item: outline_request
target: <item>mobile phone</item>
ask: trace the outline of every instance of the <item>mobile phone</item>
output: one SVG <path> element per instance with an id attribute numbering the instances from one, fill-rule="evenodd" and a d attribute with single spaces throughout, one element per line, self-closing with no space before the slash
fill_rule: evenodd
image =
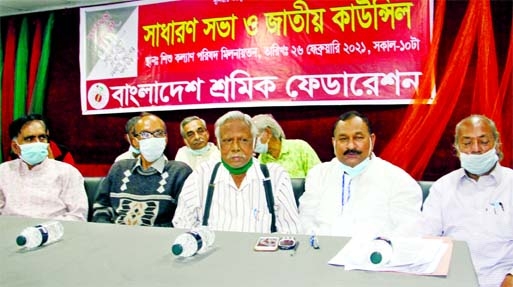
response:
<path id="1" fill-rule="evenodd" d="M 255 252 L 256 251 L 275 251 L 278 249 L 279 237 L 271 237 L 266 236 L 262 237 L 259 237 L 254 247 Z"/>

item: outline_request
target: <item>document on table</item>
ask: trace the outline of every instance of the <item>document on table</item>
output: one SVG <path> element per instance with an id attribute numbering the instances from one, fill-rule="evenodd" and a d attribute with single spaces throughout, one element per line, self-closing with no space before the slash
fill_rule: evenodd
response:
<path id="1" fill-rule="evenodd" d="M 346 270 L 352 270 L 356 269 L 361 270 L 400 272 L 413 274 L 426 275 L 446 276 L 448 273 L 448 269 L 452 253 L 452 240 L 445 238 L 392 238 L 389 239 L 392 243 L 393 251 L 391 260 L 387 263 L 383 265 L 372 264 L 368 259 L 369 255 L 366 248 L 366 244 L 368 244 L 368 239 L 362 238 L 352 238 L 327 264 L 339 266 L 344 266 Z"/>

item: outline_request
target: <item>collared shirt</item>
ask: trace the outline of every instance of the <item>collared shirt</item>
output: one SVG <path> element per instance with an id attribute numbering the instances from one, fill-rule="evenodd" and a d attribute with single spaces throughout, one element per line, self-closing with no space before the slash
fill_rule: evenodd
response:
<path id="1" fill-rule="evenodd" d="M 220 152 L 216 145 L 210 142 L 208 144 L 209 149 L 205 154 L 201 155 L 196 155 L 191 152 L 187 146 L 182 146 L 184 147 L 179 148 L 175 157 L 175 160 L 184 162 L 188 164 L 192 169 L 196 169 L 204 162 L 208 161 L 212 161 L 219 162 L 221 159 Z"/>
<path id="2" fill-rule="evenodd" d="M 27 164 L 20 159 L 16 159 L 0 164 L 0 215 L 15 215 L 39 218 L 84 221 L 87 219 L 88 207 L 87 195 L 84 186 L 84 179 L 78 170 L 69 164 L 51 159 L 46 159 L 41 163 L 29 170 Z"/>
<path id="3" fill-rule="evenodd" d="M 472 258 L 481 286 L 499 286 L 506 274 L 513 271 L 513 170 L 497 164 L 496 168 L 488 175 L 480 176 L 478 182 L 467 176 L 462 168 L 454 171 L 442 177 L 432 185 L 429 195 L 424 203 L 421 222 L 415 226 L 420 229 L 420 235 L 448 236 L 456 240 L 463 240 L 468 243 Z"/>
<path id="4" fill-rule="evenodd" d="M 260 154 L 258 160 L 263 163 L 268 163 L 272 162 L 280 164 L 289 174 L 291 178 L 305 178 L 310 169 L 321 162 L 315 151 L 308 143 L 303 140 L 297 139 L 282 139 L 281 146 L 281 151 L 279 156 L 277 159 L 268 153 Z"/>
<path id="5" fill-rule="evenodd" d="M 268 209 L 263 182 L 264 178 L 257 159 L 253 158 L 253 162 L 239 188 L 237 187 L 232 177 L 227 169 L 220 165 L 214 182 L 215 186 L 213 194 L 208 225 L 214 230 L 269 233 L 271 225 L 271 216 Z M 178 206 L 173 221 L 174 227 L 189 228 L 202 223 L 205 202 L 210 178 L 216 162 L 208 162 L 203 164 L 188 177 L 184 185 L 178 201 Z M 298 213 L 289 176 L 282 167 L 276 164 L 268 164 L 274 198 L 277 231 L 281 233 L 298 233 L 300 230 Z"/>
<path id="6" fill-rule="evenodd" d="M 362 234 L 387 235 L 393 232 L 398 228 L 406 225 L 420 216 L 420 209 L 422 202 L 422 192 L 420 186 L 408 173 L 396 166 L 373 155 L 369 163 L 362 173 L 352 178 L 342 170 L 340 161 L 336 157 L 311 169 L 305 181 L 305 191 L 299 200 L 299 209 L 302 226 L 304 231 L 309 234 L 347 236 L 353 236 Z"/>
<path id="7" fill-rule="evenodd" d="M 132 173 L 136 170 L 140 173 L 144 175 L 146 174 L 150 174 L 155 173 L 152 171 L 156 171 L 160 173 L 163 173 L 165 165 L 166 165 L 167 159 L 165 156 L 162 156 L 152 163 L 151 164 L 147 170 L 144 170 L 142 166 L 141 159 L 140 157 L 138 158 L 136 163 L 132 168 Z"/>

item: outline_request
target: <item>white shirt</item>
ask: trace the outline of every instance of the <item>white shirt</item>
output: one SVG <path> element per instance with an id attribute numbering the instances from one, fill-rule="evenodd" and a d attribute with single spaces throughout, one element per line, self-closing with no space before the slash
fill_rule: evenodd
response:
<path id="1" fill-rule="evenodd" d="M 271 217 L 268 209 L 263 182 L 264 178 L 257 159 L 253 158 L 253 164 L 249 169 L 239 188 L 235 184 L 228 170 L 221 163 L 214 182 L 215 186 L 213 194 L 208 226 L 214 230 L 248 232 L 270 233 Z M 209 182 L 214 167 L 216 163 L 211 161 L 203 164 L 189 176 L 185 182 L 178 200 L 178 205 L 173 220 L 174 226 L 178 228 L 189 228 L 201 224 L 203 216 Z M 268 167 L 272 185 L 275 205 L 276 226 L 279 233 L 298 233 L 300 229 L 299 218 L 289 175 L 280 165 L 269 163 Z"/>
<path id="2" fill-rule="evenodd" d="M 444 176 L 435 182 L 430 189 L 430 193 L 424 204 L 421 222 L 414 224 L 418 235 L 448 236 L 457 240 L 465 240 L 468 244 L 472 258 L 481 286 L 499 286 L 507 273 L 513 272 L 513 170 L 499 165 L 488 175 L 481 176 L 477 182 L 466 175 L 463 169 L 456 170 Z"/>
<path id="3" fill-rule="evenodd" d="M 125 152 L 117 156 L 115 160 L 113 161 L 115 162 L 125 159 L 134 159 L 137 157 L 134 157 L 133 153 L 130 149 Z"/>
<path id="4" fill-rule="evenodd" d="M 361 174 L 353 178 L 343 172 L 339 160 L 335 157 L 329 162 L 321 163 L 310 170 L 305 181 L 305 192 L 299 199 L 299 209 L 302 226 L 304 231 L 309 234 L 347 236 L 353 236 L 358 234 L 373 235 L 386 235 L 392 232 L 398 227 L 406 224 L 420 216 L 420 209 L 422 202 L 422 191 L 417 182 L 408 174 L 398 167 L 377 157 L 373 154 L 369 164 Z M 344 189 L 341 187 L 344 181 Z"/>
<path id="5" fill-rule="evenodd" d="M 175 160 L 184 162 L 188 164 L 192 169 L 198 168 L 201 163 L 208 161 L 212 161 L 219 162 L 221 159 L 220 152 L 217 147 L 217 146 L 209 142 L 208 145 L 209 149 L 205 154 L 201 155 L 197 155 L 193 154 L 187 146 L 182 146 L 184 147 L 179 148 L 175 157 Z"/>
<path id="6" fill-rule="evenodd" d="M 86 221 L 88 210 L 88 203 L 87 196 L 84 185 L 84 179 L 78 170 L 71 165 L 63 162 L 47 158 L 41 163 L 29 170 L 27 164 L 20 159 L 11 160 L 0 164 L 0 215 L 14 215 L 31 217 L 63 220 Z"/>

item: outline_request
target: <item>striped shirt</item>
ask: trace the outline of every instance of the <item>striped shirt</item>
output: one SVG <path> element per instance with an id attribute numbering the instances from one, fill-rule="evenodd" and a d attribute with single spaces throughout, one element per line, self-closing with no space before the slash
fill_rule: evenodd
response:
<path id="1" fill-rule="evenodd" d="M 513 272 L 513 170 L 498 165 L 489 175 L 481 176 L 477 182 L 466 175 L 463 169 L 456 170 L 441 178 L 433 184 L 423 207 L 423 221 L 416 226 L 423 229 L 421 235 L 441 235 L 450 237 L 456 240 L 463 240 L 468 243 L 472 258 L 479 280 L 480 286 L 499 286 L 507 273 Z"/>
<path id="2" fill-rule="evenodd" d="M 209 226 L 214 230 L 248 232 L 270 233 L 271 221 L 271 215 L 268 210 L 263 181 L 264 177 L 260 168 L 258 160 L 254 158 L 253 164 L 247 172 L 239 188 L 236 185 L 227 169 L 220 165 L 214 182 L 215 186 L 212 198 L 209 220 Z M 182 189 L 173 221 L 174 226 L 180 228 L 189 228 L 201 224 L 203 216 L 208 186 L 215 162 L 204 163 L 188 177 Z M 278 232 L 295 234 L 300 232 L 299 218 L 289 175 L 282 167 L 276 164 L 268 164 L 275 204 L 276 224 Z"/>

